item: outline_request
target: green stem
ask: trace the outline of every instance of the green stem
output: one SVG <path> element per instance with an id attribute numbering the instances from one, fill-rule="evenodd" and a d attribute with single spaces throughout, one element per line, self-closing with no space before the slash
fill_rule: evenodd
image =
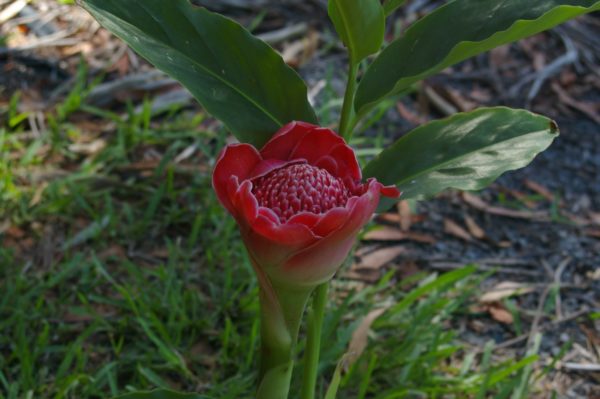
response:
<path id="1" fill-rule="evenodd" d="M 261 363 L 259 379 L 260 381 L 256 397 L 258 399 L 287 399 L 288 397 L 294 362 L 294 357 L 300 323 L 305 306 L 312 290 L 286 287 L 276 287 L 266 280 L 260 278 L 265 276 L 258 276 L 261 281 L 260 290 L 261 340 Z"/>
<path id="2" fill-rule="evenodd" d="M 304 364 L 304 372 L 301 396 L 302 399 L 314 399 L 318 370 L 320 350 L 322 327 L 328 290 L 328 283 L 324 283 L 316 288 L 315 294 L 308 318 L 307 339 Z"/>
<path id="3" fill-rule="evenodd" d="M 359 64 L 354 62 L 351 53 L 349 56 L 349 68 L 347 85 L 342 110 L 340 121 L 339 132 L 342 137 L 348 141 L 352 134 L 351 120 L 354 113 L 354 100 L 356 89 L 356 80 Z"/>

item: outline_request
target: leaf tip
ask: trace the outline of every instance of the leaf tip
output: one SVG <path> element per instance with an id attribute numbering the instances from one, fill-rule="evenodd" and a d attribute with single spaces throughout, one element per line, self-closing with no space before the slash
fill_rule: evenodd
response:
<path id="1" fill-rule="evenodd" d="M 551 134 L 556 135 L 554 134 L 559 134 L 559 129 L 558 125 L 554 120 L 550 120 L 549 124 L 550 132 Z"/>

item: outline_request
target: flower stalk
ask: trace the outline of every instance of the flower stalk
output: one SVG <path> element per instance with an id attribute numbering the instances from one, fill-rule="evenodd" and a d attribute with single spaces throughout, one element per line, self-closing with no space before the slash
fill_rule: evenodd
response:
<path id="1" fill-rule="evenodd" d="M 257 399 L 287 399 L 290 387 L 300 323 L 309 297 L 313 288 L 279 286 L 273 285 L 266 275 L 258 269 L 257 274 L 259 278 L 260 289 L 259 293 L 261 326 L 261 359 L 259 379 L 260 383 L 256 395 Z"/>
<path id="2" fill-rule="evenodd" d="M 324 317 L 328 291 L 329 282 L 322 284 L 316 288 L 313 300 L 312 307 L 309 311 L 308 318 L 307 339 L 306 344 L 304 366 L 304 374 L 301 395 L 301 399 L 314 399 L 317 379 L 321 344 L 322 326 Z"/>

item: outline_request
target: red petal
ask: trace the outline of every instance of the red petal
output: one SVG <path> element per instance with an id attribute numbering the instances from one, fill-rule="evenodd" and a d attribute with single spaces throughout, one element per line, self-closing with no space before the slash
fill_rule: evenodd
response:
<path id="1" fill-rule="evenodd" d="M 236 176 L 239 182 L 243 182 L 262 159 L 257 150 L 252 146 L 248 144 L 232 144 L 223 149 L 215 165 L 212 178 L 213 187 L 219 200 L 228 211 L 235 216 L 235 211 L 231 198 L 228 194 L 227 187 L 232 176 Z"/>
<path id="2" fill-rule="evenodd" d="M 271 210 L 271 209 L 264 207 L 259 207 L 258 214 L 259 212 L 259 216 L 261 216 L 265 217 L 275 224 L 280 223 L 280 220 L 276 213 Z"/>
<path id="3" fill-rule="evenodd" d="M 259 177 L 264 176 L 276 169 L 288 166 L 293 164 L 306 163 L 306 160 L 299 160 L 285 161 L 273 159 L 268 159 L 260 162 L 250 174 L 247 178 L 253 180 Z"/>
<path id="4" fill-rule="evenodd" d="M 263 207 L 259 207 L 256 199 L 252 192 L 252 183 L 247 179 L 239 187 L 233 198 L 233 205 L 238 212 L 236 216 L 245 244 L 252 257 L 262 267 L 280 267 L 286 259 L 303 248 L 313 243 L 317 238 L 308 227 L 302 224 L 281 224 L 276 214 L 270 209 Z"/>
<path id="5" fill-rule="evenodd" d="M 297 253 L 287 261 L 281 273 L 288 279 L 299 284 L 317 284 L 323 282 L 332 277 L 335 272 L 344 261 L 353 245 L 354 241 L 360 230 L 370 219 L 378 204 L 380 196 L 380 184 L 373 180 L 363 195 L 351 198 L 346 206 L 347 214 L 339 228 L 333 231 L 327 236 L 317 241 L 313 244 Z"/>
<path id="6" fill-rule="evenodd" d="M 324 128 L 319 128 L 313 130 L 302 137 L 290 155 L 291 159 L 306 159 L 308 163 L 313 165 L 322 157 L 330 154 L 333 148 L 339 145 L 345 145 L 343 138 L 331 130 Z"/>
<path id="7" fill-rule="evenodd" d="M 399 198 L 401 195 L 401 193 L 396 186 L 392 185 L 388 186 L 382 186 L 380 189 L 380 193 L 384 196 L 391 198 Z"/>
<path id="8" fill-rule="evenodd" d="M 347 220 L 349 213 L 348 209 L 340 207 L 331 209 L 321 216 L 320 220 L 312 229 L 314 234 L 324 237 L 328 235 L 333 231 L 339 228 Z"/>
<path id="9" fill-rule="evenodd" d="M 302 224 L 282 224 L 260 214 L 259 214 L 255 221 L 251 227 L 254 233 L 258 234 L 271 241 L 270 245 L 274 247 L 281 246 L 288 247 L 292 246 L 294 247 L 303 246 L 315 240 L 314 236 L 308 227 Z"/>
<path id="10" fill-rule="evenodd" d="M 252 259 L 263 269 L 270 274 L 277 270 L 280 270 L 286 259 L 299 251 L 315 242 L 318 238 L 312 233 L 308 227 L 302 224 L 282 224 L 272 219 L 270 215 L 266 215 L 262 212 L 267 208 L 260 208 L 258 215 L 253 224 L 242 230 L 242 236 L 247 249 L 251 255 Z"/>
<path id="11" fill-rule="evenodd" d="M 330 163 L 325 161 L 326 157 L 331 157 L 335 161 L 337 168 L 333 174 L 331 170 L 326 169 L 335 176 L 344 178 L 348 176 L 351 180 L 358 181 L 361 179 L 361 171 L 353 149 L 346 144 L 342 137 L 338 135 L 330 129 L 320 128 L 314 130 L 303 136 L 296 147 L 289 156 L 293 159 L 305 159 L 311 164 L 318 166 L 319 163 L 325 162 L 324 166 L 328 166 L 333 170 Z"/>
<path id="12" fill-rule="evenodd" d="M 232 201 L 239 188 L 239 181 L 237 176 L 230 176 L 228 182 L 227 180 L 226 186 L 227 198 Z"/>
<path id="13" fill-rule="evenodd" d="M 362 179 L 361 170 L 355 154 L 352 148 L 345 144 L 339 145 L 331 149 L 330 155 L 335 159 L 338 165 L 339 174 L 336 176 L 344 178 L 349 178 L 354 181 L 359 181 Z"/>
<path id="14" fill-rule="evenodd" d="M 365 189 L 370 188 L 372 184 L 375 184 L 379 189 L 380 194 L 389 198 L 399 198 L 402 194 L 395 185 L 391 185 L 385 186 L 379 182 L 374 178 L 369 178 L 366 184 L 361 186 Z"/>
<path id="15" fill-rule="evenodd" d="M 237 213 L 236 218 L 239 224 L 252 225 L 258 216 L 259 212 L 259 206 L 255 197 L 252 193 L 252 184 L 249 180 L 245 180 L 240 186 L 232 199 L 232 203 L 235 208 Z"/>
<path id="16" fill-rule="evenodd" d="M 314 165 L 327 171 L 332 175 L 334 176 L 338 176 L 339 168 L 337 163 L 335 159 L 329 155 L 326 155 L 317 160 Z"/>
<path id="17" fill-rule="evenodd" d="M 289 224 L 302 224 L 312 229 L 313 226 L 321 220 L 321 218 L 319 215 L 309 212 L 301 212 L 291 217 L 286 223 Z"/>
<path id="18" fill-rule="evenodd" d="M 289 160 L 291 152 L 294 149 L 301 138 L 314 129 L 318 128 L 318 126 L 303 122 L 291 122 L 280 129 L 263 147 L 260 152 L 264 159 L 268 159 Z"/>

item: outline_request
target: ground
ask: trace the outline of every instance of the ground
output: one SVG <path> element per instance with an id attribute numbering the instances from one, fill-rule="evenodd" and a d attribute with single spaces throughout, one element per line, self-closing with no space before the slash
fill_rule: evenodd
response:
<path id="1" fill-rule="evenodd" d="M 73 5 L 41 0 L 26 6 L 0 26 L 0 46 L 4 39 L 11 49 L 0 47 L 0 328 L 0 398 L 43 397 L 97 398 L 154 386 L 201 392 L 215 398 L 251 397 L 258 341 L 256 286 L 234 224 L 215 200 L 210 185 L 210 169 L 220 148 L 232 139 L 221 125 L 209 117 L 175 82 L 157 72 Z M 354 142 L 362 159 L 423 122 L 480 106 L 508 105 L 527 108 L 557 120 L 562 136 L 527 168 L 506 174 L 489 188 L 479 193 L 447 192 L 427 201 L 404 203 L 377 218 L 335 281 L 324 336 L 321 389 L 325 390 L 339 360 L 343 359 L 342 397 L 537 397 L 600 398 L 600 99 L 600 18 L 595 14 L 471 60 L 426 81 L 407 96 L 396 98 L 364 127 L 367 139 Z M 261 34 L 280 33 L 270 41 L 305 78 L 324 126 L 336 123 L 344 80 L 345 53 L 328 23 L 322 1 L 280 3 L 230 0 L 205 4 L 225 12 Z M 396 16 L 399 29 L 440 3 L 435 1 L 412 1 Z M 352 353 L 368 340 L 367 350 Z M 0 11 L 11 2 L 0 0 Z"/>

